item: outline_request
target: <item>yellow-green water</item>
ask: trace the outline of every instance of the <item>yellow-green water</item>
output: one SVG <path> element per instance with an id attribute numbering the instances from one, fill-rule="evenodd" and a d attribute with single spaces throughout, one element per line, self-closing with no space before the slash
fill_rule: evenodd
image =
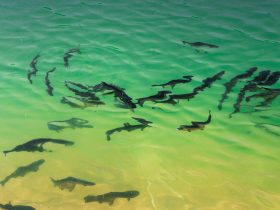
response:
<path id="1" fill-rule="evenodd" d="M 279 3 L 275 1 L 262 2 L 249 1 L 245 3 L 241 1 L 107 1 L 83 1 L 1 2 L 1 34 L 0 79 L 1 94 L 0 113 L 1 151 L 8 150 L 35 138 L 53 138 L 74 141 L 75 145 L 67 147 L 49 143 L 43 147 L 54 152 L 15 152 L 0 156 L 0 181 L 18 168 L 40 159 L 46 160 L 37 172 L 8 181 L 4 187 L 0 186 L 0 203 L 5 204 L 11 201 L 13 205 L 29 205 L 39 210 L 114 209 L 160 210 L 167 209 L 206 210 L 280 209 L 280 169 L 279 136 L 256 127 L 252 121 L 280 125 L 279 118 L 272 114 L 279 114 L 279 97 L 271 105 L 270 110 L 248 114 L 237 113 L 228 119 L 240 88 L 245 84 L 244 80 L 236 85 L 220 112 L 217 106 L 225 89 L 222 85 L 238 74 L 242 74 L 251 67 L 255 66 L 259 68 L 252 78 L 261 70 L 269 69 L 274 72 L 279 70 Z M 174 89 L 166 88 L 176 94 L 190 93 L 204 79 L 224 70 L 222 78 L 189 101 L 183 99 L 177 106 L 158 104 L 163 110 L 151 108 L 155 106 L 151 101 L 133 111 L 115 108 L 113 96 L 97 94 L 106 105 L 93 108 L 75 109 L 59 102 L 63 96 L 74 96 L 64 85 L 64 81 L 93 85 L 103 81 L 124 87 L 128 95 L 134 99 L 153 95 L 163 88 L 150 86 L 163 83 L 189 75 L 194 75 L 192 83 L 176 85 Z M 130 200 L 117 199 L 112 206 L 96 202 L 84 203 L 84 197 L 88 195 L 99 195 L 114 191 L 121 191 L 136 190 L 140 192 L 139 196 Z M 66 129 L 59 133 L 48 130 L 47 121 L 67 120 L 73 117 L 87 119 L 93 129 Z M 111 137 L 111 141 L 106 140 L 105 131 L 123 126 L 123 123 L 138 124 L 130 117 L 139 117 L 153 122 L 152 127 L 130 132 L 116 132 Z M 95 186 L 78 186 L 71 192 L 54 187 L 49 177 L 60 180 L 69 176 L 94 182 Z M 206 121 L 208 116 L 208 110 L 212 111 L 212 121 L 203 131 L 187 132 L 175 130 L 181 125 L 188 125 L 192 121 Z M 218 49 L 202 48 L 207 54 L 197 53 L 194 48 L 182 44 L 182 40 L 193 42 L 198 41 L 218 45 Z M 41 51 L 37 66 L 38 72 L 31 86 L 26 77 L 31 60 Z M 76 48 L 80 43 L 81 55 L 74 54 L 69 60 L 70 68 L 63 67 L 63 57 L 68 48 Z M 58 68 L 49 77 L 54 90 L 53 98 L 47 94 L 44 82 L 46 72 L 54 67 Z M 241 105 L 256 105 L 263 100 L 257 99 L 248 103 L 244 100 Z M 278 127 L 268 127 L 275 133 L 280 133 Z M 280 88 L 279 81 L 272 88 Z"/>

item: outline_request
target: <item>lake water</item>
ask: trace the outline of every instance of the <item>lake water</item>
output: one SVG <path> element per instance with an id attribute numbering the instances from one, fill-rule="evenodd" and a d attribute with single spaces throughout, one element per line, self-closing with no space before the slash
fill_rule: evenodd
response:
<path id="1" fill-rule="evenodd" d="M 168 1 L 88 1 L 22 1 L 1 1 L 1 51 L 0 62 L 1 96 L 0 111 L 1 151 L 9 150 L 32 139 L 45 138 L 61 139 L 75 142 L 74 146 L 46 143 L 43 148 L 53 152 L 14 152 L 0 156 L 0 181 L 21 167 L 41 159 L 45 160 L 38 171 L 8 181 L 4 187 L 0 186 L 0 203 L 5 204 L 11 201 L 12 205 L 28 205 L 40 210 L 114 209 L 129 210 L 133 209 L 142 210 L 211 210 L 280 209 L 280 140 L 280 127 L 279 116 L 279 97 L 268 107 L 261 107 L 258 112 L 243 108 L 229 119 L 229 114 L 234 111 L 233 105 L 241 88 L 261 70 L 279 71 L 279 25 L 280 17 L 278 1 Z M 114 107 L 114 95 L 103 96 L 100 92 L 96 94 L 105 105 L 80 109 L 59 102 L 65 96 L 79 97 L 65 87 L 64 80 L 86 85 L 96 85 L 102 81 L 122 87 L 135 104 L 135 99 L 154 95 L 161 90 L 170 90 L 174 94 L 191 93 L 195 87 L 202 85 L 201 81 L 222 71 L 226 71 L 222 78 L 190 100 L 182 100 L 176 105 L 145 102 L 143 107 L 137 106 L 134 114 L 131 110 Z M 123 192 L 132 190 L 140 191 L 139 196 L 131 199 L 119 198 L 111 205 L 96 202 L 84 203 L 84 197 L 90 195 L 100 195 L 112 192 Z M 74 117 L 88 120 L 92 128 L 65 129 L 60 132 L 47 129 L 47 122 L 68 120 Z M 224 84 L 237 75 L 242 74 L 251 67 L 259 67 L 252 77 L 238 81 L 220 111 L 217 107 L 225 90 Z M 70 176 L 95 183 L 95 187 L 77 185 L 72 192 L 55 187 L 50 178 L 60 180 Z M 106 140 L 106 131 L 129 124 L 138 125 L 131 117 L 143 118 L 154 123 L 142 130 L 115 132 L 110 141 Z M 191 121 L 206 121 L 210 109 L 213 121 L 202 130 L 191 132 L 176 130 L 181 125 L 191 125 Z M 160 84 L 192 74 L 193 79 L 190 83 L 177 85 L 173 88 L 152 87 L 153 84 Z M 32 76 L 33 84 L 28 83 L 27 74 L 30 62 L 38 53 L 37 76 Z M 79 48 L 82 54 L 74 53 L 69 60 L 70 68 L 65 68 L 63 58 L 70 48 Z M 48 74 L 54 91 L 52 97 L 46 92 L 45 77 L 47 72 L 55 67 L 55 72 Z M 210 43 L 220 48 L 193 47 L 181 41 Z M 248 104 L 244 99 L 240 105 L 256 106 L 264 99 L 252 99 Z M 278 81 L 272 88 L 280 88 Z M 195 52 L 195 48 L 208 53 Z M 256 93 L 246 92 L 246 97 Z"/>

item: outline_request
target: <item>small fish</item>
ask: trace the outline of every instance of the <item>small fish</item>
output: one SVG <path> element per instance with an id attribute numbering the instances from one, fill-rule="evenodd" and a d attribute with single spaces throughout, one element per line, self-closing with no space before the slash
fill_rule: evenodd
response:
<path id="1" fill-rule="evenodd" d="M 136 99 L 137 101 L 138 99 L 138 103 L 136 104 L 139 104 L 142 108 L 144 103 L 146 101 L 152 101 L 161 100 L 166 98 L 166 94 L 172 93 L 171 91 L 165 90 L 163 91 L 157 91 L 159 92 L 155 95 L 153 95 L 148 97 Z"/>
<path id="2" fill-rule="evenodd" d="M 229 118 L 233 117 L 232 116 L 232 114 L 234 114 L 238 112 L 240 112 L 240 103 L 242 102 L 245 95 L 245 92 L 240 92 L 238 95 L 238 97 L 233 106 L 234 108 L 234 112 L 230 114 L 229 113 Z"/>
<path id="3" fill-rule="evenodd" d="M 196 90 L 195 92 L 187 94 L 173 95 L 169 95 L 169 96 L 171 100 L 176 99 L 179 101 L 180 100 L 187 99 L 188 101 L 193 98 L 196 97 L 194 96 L 198 94 L 198 93 Z"/>
<path id="4" fill-rule="evenodd" d="M 39 139 L 34 139 L 27 142 L 21 145 L 16 146 L 14 149 L 7 151 L 3 151 L 3 152 L 5 155 L 5 157 L 7 153 L 14 152 L 19 152 L 23 151 L 32 152 L 38 151 L 41 152 L 45 151 L 43 148 L 43 144 L 47 143 L 48 142 L 60 144 L 64 144 L 66 146 L 70 146 L 74 145 L 74 142 L 70 141 L 62 140 L 58 139 L 44 138 L 37 138 Z M 41 146 L 38 146 L 39 145 Z"/>
<path id="5" fill-rule="evenodd" d="M 133 99 L 127 95 L 123 90 L 122 88 L 112 85 L 110 85 L 104 82 L 100 83 L 103 85 L 108 89 L 110 90 L 114 90 L 113 91 L 115 95 L 115 97 L 117 97 L 131 108 L 136 108 L 136 106 L 131 100 Z"/>
<path id="6" fill-rule="evenodd" d="M 38 168 L 46 161 L 43 159 L 36 161 L 26 166 L 23 166 L 16 169 L 16 171 L 14 171 L 11 175 L 7 176 L 4 180 L 0 182 L 3 187 L 7 181 L 8 182 L 11 178 L 23 177 L 27 174 L 31 172 L 36 172 L 40 169 Z"/>
<path id="7" fill-rule="evenodd" d="M 260 71 L 258 76 L 254 77 L 255 78 L 251 81 L 249 82 L 260 82 L 266 80 L 266 79 L 269 75 L 271 72 L 270 70 L 262 70 L 264 71 Z"/>
<path id="8" fill-rule="evenodd" d="M 209 116 L 207 120 L 208 121 L 202 122 L 198 122 L 192 121 L 191 123 L 193 124 L 189 126 L 187 125 L 181 125 L 181 126 L 177 128 L 177 130 L 190 131 L 188 132 L 199 130 L 204 130 L 205 125 L 209 124 L 211 121 L 211 116 L 210 112 L 211 112 L 209 109 Z"/>
<path id="9" fill-rule="evenodd" d="M 78 108 L 83 109 L 89 107 L 96 107 L 100 105 L 105 105 L 105 103 L 101 101 L 92 101 L 82 98 L 78 98 L 69 96 L 67 97 L 62 97 L 62 100 L 60 102 L 63 104 L 67 104 L 73 108 Z M 70 99 L 75 100 L 76 102 L 76 103 L 69 100 Z M 83 103 L 83 105 L 79 105 L 79 101 L 81 103 Z"/>
<path id="10" fill-rule="evenodd" d="M 131 198 L 135 198 L 136 197 L 140 194 L 139 191 L 127 191 L 125 192 L 110 192 L 103 195 L 94 196 L 90 195 L 84 197 L 85 203 L 96 201 L 100 202 L 98 203 L 108 202 L 110 206 L 113 205 L 114 202 L 116 198 L 127 198 L 127 199 L 129 202 Z"/>
<path id="11" fill-rule="evenodd" d="M 227 100 L 228 96 L 227 95 L 231 92 L 233 92 L 232 88 L 236 85 L 237 81 L 242 80 L 240 79 L 245 79 L 252 76 L 255 71 L 257 71 L 257 67 L 252 67 L 246 71 L 246 73 L 238 75 L 233 78 L 228 82 L 224 84 L 222 85 L 224 85 L 226 89 L 224 93 L 222 95 L 222 99 L 220 100 L 219 101 L 218 109 L 220 110 L 222 109 L 222 105 L 226 98 Z"/>
<path id="12" fill-rule="evenodd" d="M 246 97 L 246 101 L 248 102 L 252 99 L 250 98 L 262 98 L 266 99 L 273 98 L 278 95 L 280 94 L 280 92 L 276 93 L 278 92 L 265 92 L 267 93 L 262 93 L 256 94 Z"/>
<path id="13" fill-rule="evenodd" d="M 54 179 L 50 177 L 52 182 L 53 182 L 55 187 L 58 186 L 61 190 L 68 189 L 70 193 L 72 191 L 73 191 L 74 187 L 75 189 L 76 184 L 79 184 L 85 186 L 91 186 L 95 185 L 95 183 L 79 179 L 77 179 L 73 177 L 68 177 L 64 179 L 58 180 L 54 180 Z"/>
<path id="14" fill-rule="evenodd" d="M 280 75 L 280 71 L 278 71 L 274 72 L 270 73 L 270 74 L 265 82 L 261 82 L 257 83 L 258 85 L 269 86 L 274 85 L 279 79 Z"/>
<path id="15" fill-rule="evenodd" d="M 193 47 L 204 47 L 215 48 L 219 48 L 219 46 L 209 44 L 201 42 L 196 42 L 192 43 L 184 41 L 183 42 L 182 40 L 183 44 L 187 44 L 186 43 Z"/>
<path id="16" fill-rule="evenodd" d="M 160 101 L 154 101 L 154 103 L 165 103 L 172 104 L 174 106 L 179 103 L 174 100 L 175 99 L 169 98 L 168 100 Z"/>
<path id="17" fill-rule="evenodd" d="M 205 84 L 200 85 L 200 86 L 193 89 L 193 92 L 201 91 L 205 91 L 203 90 L 208 87 L 209 88 L 211 87 L 212 83 L 213 83 L 217 80 L 221 80 L 221 76 L 226 72 L 224 71 L 222 71 L 218 73 L 212 77 L 209 77 L 201 81 Z"/>
<path id="18" fill-rule="evenodd" d="M 64 65 L 67 69 L 69 66 L 69 58 L 73 57 L 72 56 L 72 52 L 73 53 L 77 52 L 78 54 L 82 54 L 81 53 L 80 49 L 76 48 L 71 48 L 73 49 L 69 49 L 69 51 L 64 54 L 67 56 L 63 57 L 63 59 L 65 63 Z"/>
<path id="19" fill-rule="evenodd" d="M 146 120 L 142 118 L 138 118 L 132 117 L 135 121 L 136 120 L 141 123 L 147 125 L 150 123 L 154 123 L 150 121 L 146 121 Z"/>
<path id="20" fill-rule="evenodd" d="M 12 207 L 11 202 L 8 202 L 10 203 L 3 205 L 4 204 L 0 204 L 0 209 L 7 210 L 34 210 L 36 209 L 30 206 L 17 205 L 13 206 Z"/>
<path id="21" fill-rule="evenodd" d="M 38 70 L 35 65 L 36 65 L 38 61 L 36 60 L 40 57 L 40 53 L 34 57 L 30 64 L 30 66 L 33 71 L 29 70 L 31 69 L 28 70 L 27 77 L 30 83 L 32 84 L 31 76 L 34 75 L 35 77 Z"/>
<path id="22" fill-rule="evenodd" d="M 115 132 L 120 132 L 124 130 L 128 131 L 129 132 L 133 131 L 137 129 L 141 129 L 142 132 L 146 127 L 152 127 L 146 124 L 135 125 L 131 125 L 128 123 L 124 123 L 124 126 L 122 127 L 117 128 L 110 130 L 109 129 L 106 133 L 108 142 L 109 141 L 111 140 L 110 135 L 111 135 Z"/>
<path id="23" fill-rule="evenodd" d="M 134 109 L 129 107 L 128 105 L 123 102 L 118 100 L 117 97 L 113 97 L 115 98 L 114 101 L 114 106 L 118 108 L 126 109 L 130 109 L 133 113 L 135 113 Z"/>
<path id="24" fill-rule="evenodd" d="M 51 81 L 50 83 L 48 76 L 49 76 L 49 73 L 53 72 L 57 69 L 56 68 L 55 66 L 54 68 L 46 73 L 45 82 L 46 87 L 47 85 L 47 90 L 46 88 L 47 93 L 51 96 L 53 96 L 52 90 L 53 92 L 53 87 L 50 86 Z"/>
<path id="25" fill-rule="evenodd" d="M 54 131 L 59 132 L 64 129 L 67 128 L 75 129 L 76 127 L 81 128 L 93 128 L 93 126 L 91 125 L 83 125 L 85 124 L 89 122 L 89 121 L 78 118 L 71 118 L 71 119 L 63 121 L 52 121 L 47 123 L 49 130 L 56 130 Z"/>
<path id="26" fill-rule="evenodd" d="M 65 85 L 67 88 L 68 89 L 73 92 L 76 94 L 74 95 L 78 95 L 83 97 L 87 97 L 91 100 L 100 100 L 100 98 L 95 96 L 95 94 L 93 93 L 88 92 L 90 91 L 86 92 L 80 91 L 70 87 L 66 84 Z"/>
<path id="27" fill-rule="evenodd" d="M 196 52 L 201 53 L 207 54 L 207 52 L 202 50 L 195 49 Z"/>
<path id="28" fill-rule="evenodd" d="M 183 77 L 189 79 L 187 80 L 180 79 L 174 80 L 170 80 L 172 81 L 163 84 L 157 85 L 152 85 L 152 87 L 158 86 L 162 86 L 164 89 L 166 85 L 167 87 L 169 84 L 172 88 L 173 89 L 175 85 L 180 84 L 184 84 L 192 81 L 192 77 L 194 76 L 185 76 Z"/>

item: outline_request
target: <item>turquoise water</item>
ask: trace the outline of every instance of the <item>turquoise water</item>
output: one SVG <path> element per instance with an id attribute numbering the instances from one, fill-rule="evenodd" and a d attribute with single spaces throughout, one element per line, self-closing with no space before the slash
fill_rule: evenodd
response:
<path id="1" fill-rule="evenodd" d="M 11 149 L 32 139 L 43 138 L 62 139 L 75 142 L 72 147 L 49 143 L 44 145 L 45 149 L 54 151 L 39 153 L 15 152 L 0 156 L 0 181 L 17 169 L 40 159 L 46 160 L 38 171 L 10 180 L 4 187 L 0 186 L 0 203 L 5 204 L 11 201 L 12 205 L 28 205 L 38 209 L 140 209 L 186 209 L 190 210 L 207 209 L 280 209 L 279 171 L 279 127 L 266 124 L 266 129 L 256 127 L 253 122 L 280 125 L 278 115 L 279 98 L 261 112 L 239 113 L 228 119 L 240 89 L 247 79 L 239 81 L 223 105 L 221 112 L 217 107 L 225 90 L 223 84 L 252 67 L 259 67 L 253 77 L 261 70 L 279 71 L 279 3 L 275 1 L 260 2 L 250 1 L 160 1 L 70 1 L 43 1 L 35 2 L 19 1 L 14 2 L 1 2 L 1 43 L 2 49 L 0 58 L 1 92 L 1 136 L 0 147 L 2 151 Z M 181 100 L 176 106 L 148 102 L 132 111 L 115 107 L 113 96 L 96 94 L 107 105 L 82 109 L 76 109 L 59 102 L 64 96 L 76 96 L 64 86 L 64 80 L 94 86 L 102 81 L 121 86 L 132 99 L 153 95 L 163 88 L 150 85 L 160 84 L 189 75 L 193 76 L 192 82 L 164 88 L 175 94 L 191 93 L 194 88 L 202 84 L 202 80 L 215 75 L 221 71 L 226 71 L 221 79 L 189 101 Z M 130 200 L 118 198 L 111 207 L 106 203 L 83 203 L 86 195 L 99 195 L 114 191 L 122 192 L 136 189 L 141 194 Z M 47 122 L 68 120 L 73 117 L 89 120 L 90 129 L 66 129 L 58 133 L 48 129 Z M 152 127 L 130 132 L 123 131 L 112 134 L 110 142 L 106 140 L 106 131 L 123 126 L 123 123 L 138 124 L 130 117 L 139 117 L 153 122 Z M 70 176 L 94 182 L 95 186 L 77 185 L 71 193 L 54 186 L 49 177 L 59 180 Z M 208 110 L 212 111 L 212 122 L 202 131 L 188 132 L 175 130 L 181 125 L 189 125 L 191 121 L 207 121 Z M 182 40 L 192 42 L 202 42 L 216 45 L 220 48 L 202 48 L 207 54 L 196 52 L 194 47 L 182 44 Z M 41 56 L 36 66 L 38 70 L 37 75 L 32 77 L 33 84 L 29 83 L 26 76 L 31 61 L 39 52 Z M 74 53 L 69 60 L 70 67 L 65 69 L 63 59 L 68 49 L 79 47 L 82 54 Z M 49 75 L 54 96 L 48 96 L 44 82 L 46 73 L 56 66 L 56 71 Z M 253 99 L 248 104 L 245 100 L 240 104 L 254 106 L 263 99 Z M 271 87 L 280 88 L 279 82 Z M 242 112 L 251 111 L 243 108 Z M 254 94 L 247 92 L 246 96 Z"/>

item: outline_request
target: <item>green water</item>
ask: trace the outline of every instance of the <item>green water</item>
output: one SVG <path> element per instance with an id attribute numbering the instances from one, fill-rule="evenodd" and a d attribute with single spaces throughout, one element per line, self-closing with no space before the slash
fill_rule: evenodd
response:
<path id="1" fill-rule="evenodd" d="M 65 139 L 76 143 L 70 147 L 48 143 L 43 147 L 54 152 L 15 152 L 0 156 L 0 181 L 20 167 L 41 159 L 46 160 L 38 171 L 9 181 L 4 187 L 0 186 L 0 203 L 5 204 L 11 201 L 13 205 L 29 205 L 39 210 L 114 209 L 160 210 L 167 209 L 206 210 L 280 209 L 279 127 L 267 126 L 270 132 L 256 127 L 252 121 L 280 125 L 279 118 L 272 114 L 279 114 L 279 97 L 265 111 L 252 113 L 239 113 L 228 119 L 240 88 L 244 85 L 245 81 L 238 82 L 223 105 L 223 109 L 219 111 L 217 106 L 225 89 L 223 85 L 238 74 L 242 74 L 251 67 L 259 67 L 253 78 L 261 70 L 279 71 L 279 2 L 275 1 L 191 1 L 64 1 L 5 1 L 0 4 L 1 41 L 0 72 L 1 84 L 0 123 L 1 138 L 0 145 L 1 151 L 9 150 L 32 139 L 41 138 Z M 175 94 L 191 93 L 194 88 L 202 84 L 203 79 L 213 76 L 221 71 L 226 71 L 221 79 L 189 101 L 183 99 L 176 106 L 146 102 L 143 107 L 138 106 L 133 112 L 115 107 L 113 96 L 96 95 L 107 105 L 80 110 L 59 102 L 63 96 L 76 96 L 64 86 L 64 81 L 95 85 L 103 81 L 123 87 L 128 95 L 134 99 L 153 95 L 163 88 L 150 85 L 160 84 L 189 75 L 194 75 L 191 83 L 164 88 Z M 106 203 L 83 203 L 86 195 L 99 195 L 114 191 L 120 192 L 135 190 L 140 192 L 139 196 L 130 200 L 118 198 L 111 207 Z M 94 127 L 90 129 L 66 129 L 58 133 L 48 129 L 47 122 L 67 120 L 73 117 L 85 119 Z M 130 117 L 139 117 L 153 122 L 152 127 L 130 132 L 116 132 L 111 137 L 111 141 L 106 140 L 105 131 L 123 126 L 123 123 L 138 124 Z M 49 178 L 62 179 L 69 176 L 94 182 L 95 186 L 76 186 L 72 193 L 55 187 Z M 208 110 L 212 110 L 212 122 L 202 131 L 188 132 L 175 130 L 181 125 L 189 125 L 191 121 L 206 121 L 208 116 Z M 194 48 L 182 44 L 182 40 L 192 42 L 200 41 L 220 46 L 217 48 L 202 48 L 207 54 L 197 53 Z M 32 76 L 33 84 L 29 83 L 26 76 L 31 61 L 40 52 L 37 76 Z M 74 54 L 69 60 L 70 67 L 65 69 L 63 59 L 68 49 L 79 47 L 83 54 Z M 55 67 L 56 71 L 50 74 L 49 78 L 54 89 L 52 98 L 46 93 L 45 73 Z M 262 99 L 256 99 L 248 103 L 244 100 L 241 104 L 255 106 Z M 278 81 L 272 88 L 280 88 Z M 242 108 L 242 112 L 251 111 Z"/>

